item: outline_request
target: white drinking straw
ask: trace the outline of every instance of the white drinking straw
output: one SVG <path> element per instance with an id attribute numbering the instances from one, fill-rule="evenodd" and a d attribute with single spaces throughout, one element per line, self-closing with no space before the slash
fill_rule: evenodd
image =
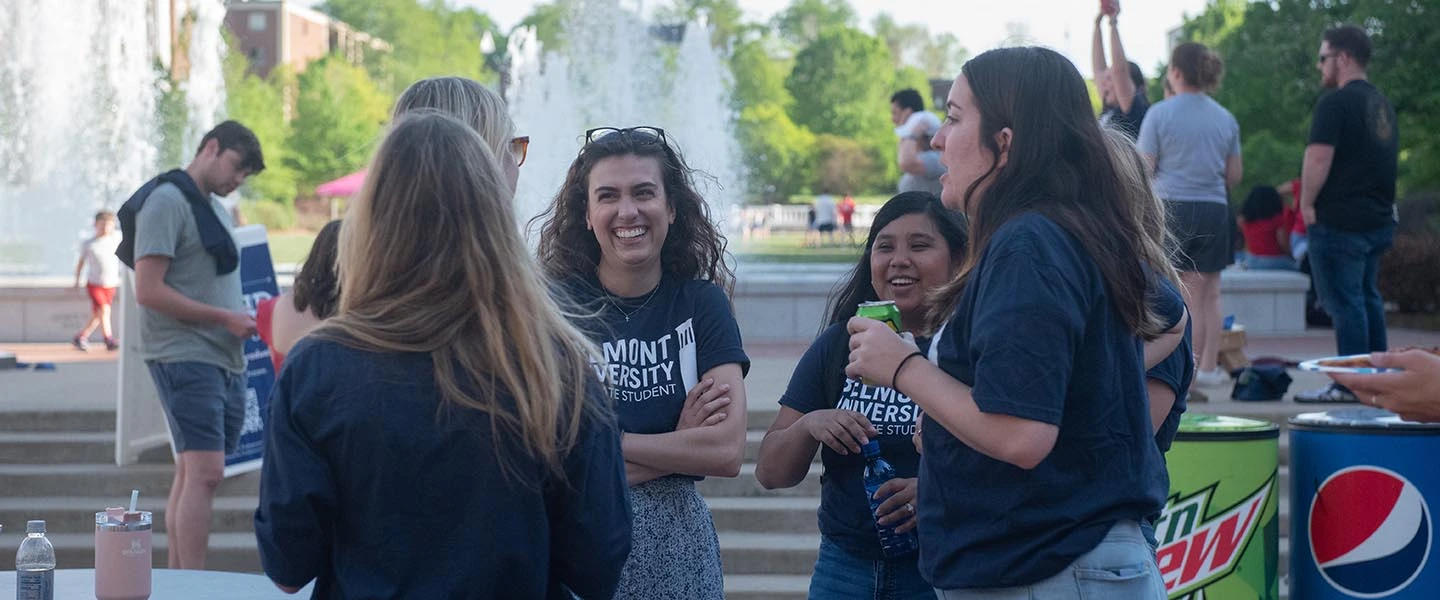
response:
<path id="1" fill-rule="evenodd" d="M 129 507 L 129 512 L 135 512 L 137 508 L 139 489 L 133 489 L 131 495 Z"/>

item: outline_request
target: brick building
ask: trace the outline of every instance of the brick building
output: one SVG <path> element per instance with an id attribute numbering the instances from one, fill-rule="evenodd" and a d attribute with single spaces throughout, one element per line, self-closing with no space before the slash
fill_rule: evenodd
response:
<path id="1" fill-rule="evenodd" d="M 248 57 L 253 73 L 265 78 L 278 65 L 287 64 L 299 73 L 311 62 L 332 53 L 340 55 L 355 64 L 362 64 L 369 54 L 389 51 L 390 47 L 386 42 L 292 0 L 232 0 L 227 2 L 226 27 L 238 41 L 236 50 Z"/>

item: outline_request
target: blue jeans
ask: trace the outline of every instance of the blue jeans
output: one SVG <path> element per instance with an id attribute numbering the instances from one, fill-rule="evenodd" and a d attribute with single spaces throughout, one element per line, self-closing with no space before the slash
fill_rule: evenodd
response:
<path id="1" fill-rule="evenodd" d="M 851 554 L 826 537 L 822 537 L 819 553 L 810 584 L 808 599 L 813 600 L 930 600 L 934 598 L 933 588 L 921 577 L 918 568 L 918 553 L 895 559 L 868 560 Z"/>
<path id="2" fill-rule="evenodd" d="M 1377 277 L 1380 258 L 1392 246 L 1395 230 L 1394 223 L 1378 229 L 1362 232 L 1343 231 L 1317 223 L 1308 230 L 1309 256 L 1314 283 L 1322 306 L 1333 320 L 1338 352 L 1341 356 L 1387 350 L 1387 339 L 1383 301 L 1378 290 Z"/>
<path id="3" fill-rule="evenodd" d="M 935 590 L 935 596 L 941 600 L 1029 600 L 1034 599 L 1123 600 L 1163 600 L 1167 597 L 1152 547 L 1147 541 L 1137 521 L 1122 521 L 1115 524 L 1099 545 L 1050 578 L 1029 585 L 1003 588 L 977 588 L 957 590 Z"/>
<path id="4" fill-rule="evenodd" d="M 1286 270 L 1293 271 L 1298 270 L 1298 267 L 1293 259 L 1289 256 L 1259 256 L 1246 252 L 1242 252 L 1238 260 L 1246 269 L 1253 270 Z"/>

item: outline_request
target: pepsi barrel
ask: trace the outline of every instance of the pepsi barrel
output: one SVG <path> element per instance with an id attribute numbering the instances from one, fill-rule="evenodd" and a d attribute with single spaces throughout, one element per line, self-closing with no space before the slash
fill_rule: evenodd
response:
<path id="1" fill-rule="evenodd" d="M 1166 457 L 1171 483 L 1169 499 L 1156 524 L 1157 562 L 1169 599 L 1256 599 L 1273 600 L 1278 598 L 1279 535 L 1277 478 L 1279 427 L 1266 421 L 1212 415 L 1184 414 L 1174 442 Z"/>
<path id="2" fill-rule="evenodd" d="M 1407 422 L 1383 409 L 1361 407 L 1298 415 L 1290 420 L 1291 509 L 1290 597 L 1311 600 L 1365 598 L 1440 599 L 1440 570 L 1431 554 L 1436 532 L 1430 504 L 1440 498 L 1440 425 Z"/>

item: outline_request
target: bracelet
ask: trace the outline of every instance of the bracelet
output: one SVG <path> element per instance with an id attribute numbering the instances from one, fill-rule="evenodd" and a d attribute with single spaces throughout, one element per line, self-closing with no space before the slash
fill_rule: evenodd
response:
<path id="1" fill-rule="evenodd" d="M 900 391 L 897 384 L 898 376 L 902 369 L 909 360 L 918 356 L 924 358 L 924 354 L 918 351 L 914 351 L 902 359 L 897 366 L 892 376 L 892 381 L 891 388 Z"/>

